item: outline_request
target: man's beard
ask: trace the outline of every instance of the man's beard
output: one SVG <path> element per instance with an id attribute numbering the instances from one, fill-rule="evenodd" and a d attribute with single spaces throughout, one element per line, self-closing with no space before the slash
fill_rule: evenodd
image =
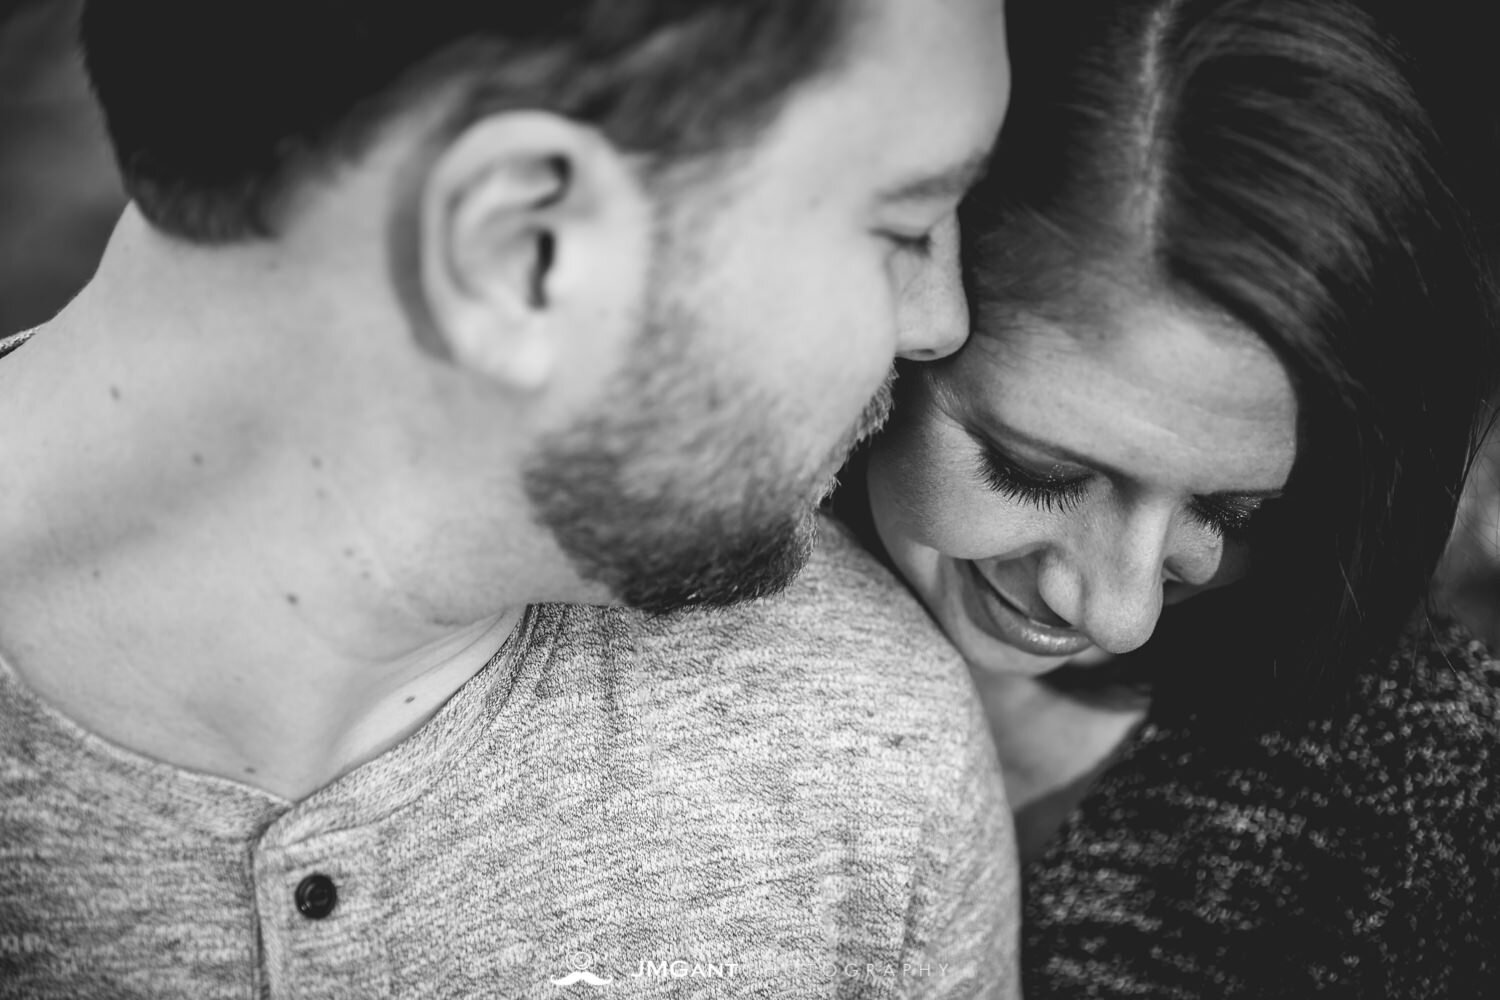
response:
<path id="1" fill-rule="evenodd" d="M 834 484 L 834 475 L 854 446 L 880 428 L 891 410 L 892 372 L 843 439 L 820 462 L 794 456 L 782 434 L 796 425 L 783 408 L 754 388 L 723 377 L 721 367 L 692 353 L 702 342 L 694 310 L 651 307 L 630 363 L 615 377 L 593 415 L 544 440 L 525 470 L 525 487 L 533 509 L 584 579 L 604 584 L 623 604 L 656 613 L 692 606 L 724 606 L 777 593 L 793 580 L 813 552 L 817 508 Z"/>

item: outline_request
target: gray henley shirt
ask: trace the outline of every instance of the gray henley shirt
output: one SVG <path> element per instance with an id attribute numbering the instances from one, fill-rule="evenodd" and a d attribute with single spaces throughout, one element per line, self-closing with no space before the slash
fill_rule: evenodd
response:
<path id="1" fill-rule="evenodd" d="M 835 525 L 825 523 L 818 556 L 786 596 L 728 610 L 653 617 L 605 607 L 535 606 L 490 663 L 411 738 L 300 802 L 147 759 L 86 732 L 41 701 L 0 661 L 0 996 L 38 998 L 291 998 L 358 997 L 650 998 L 1015 997 L 1018 884 L 1013 835 L 992 745 L 963 665 L 908 594 Z"/>

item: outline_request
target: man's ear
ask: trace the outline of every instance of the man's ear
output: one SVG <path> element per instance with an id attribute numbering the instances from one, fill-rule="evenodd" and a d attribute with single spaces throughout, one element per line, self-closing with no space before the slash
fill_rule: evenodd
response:
<path id="1" fill-rule="evenodd" d="M 489 116 L 468 127 L 434 160 L 421 193 L 419 261 L 422 290 L 435 331 L 456 364 L 517 390 L 534 393 L 548 387 L 562 370 L 588 369 L 609 362 L 633 333 L 650 265 L 652 213 L 648 194 L 625 156 L 597 131 L 562 117 L 542 112 L 509 112 Z"/>

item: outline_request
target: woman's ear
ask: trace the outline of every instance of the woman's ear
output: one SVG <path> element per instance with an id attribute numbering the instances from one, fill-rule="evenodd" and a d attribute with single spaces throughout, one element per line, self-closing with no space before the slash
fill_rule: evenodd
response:
<path id="1" fill-rule="evenodd" d="M 452 362 L 514 390 L 532 394 L 552 387 L 565 372 L 569 379 L 620 355 L 638 320 L 650 263 L 652 210 L 648 194 L 628 159 L 597 131 L 562 117 L 542 112 L 508 112 L 485 117 L 467 128 L 435 158 L 420 196 L 419 264 L 422 293 L 436 333 Z"/>

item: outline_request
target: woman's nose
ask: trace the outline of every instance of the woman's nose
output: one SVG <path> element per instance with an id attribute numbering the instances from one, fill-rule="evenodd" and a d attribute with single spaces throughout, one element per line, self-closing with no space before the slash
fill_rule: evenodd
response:
<path id="1" fill-rule="evenodd" d="M 1119 655 L 1142 646 L 1152 634 L 1162 609 L 1164 581 L 1171 575 L 1173 525 L 1171 511 L 1142 511 L 1123 519 L 1106 519 L 1082 533 L 1082 537 L 1049 553 L 1039 575 L 1039 593 L 1048 606 L 1105 651 Z"/>

